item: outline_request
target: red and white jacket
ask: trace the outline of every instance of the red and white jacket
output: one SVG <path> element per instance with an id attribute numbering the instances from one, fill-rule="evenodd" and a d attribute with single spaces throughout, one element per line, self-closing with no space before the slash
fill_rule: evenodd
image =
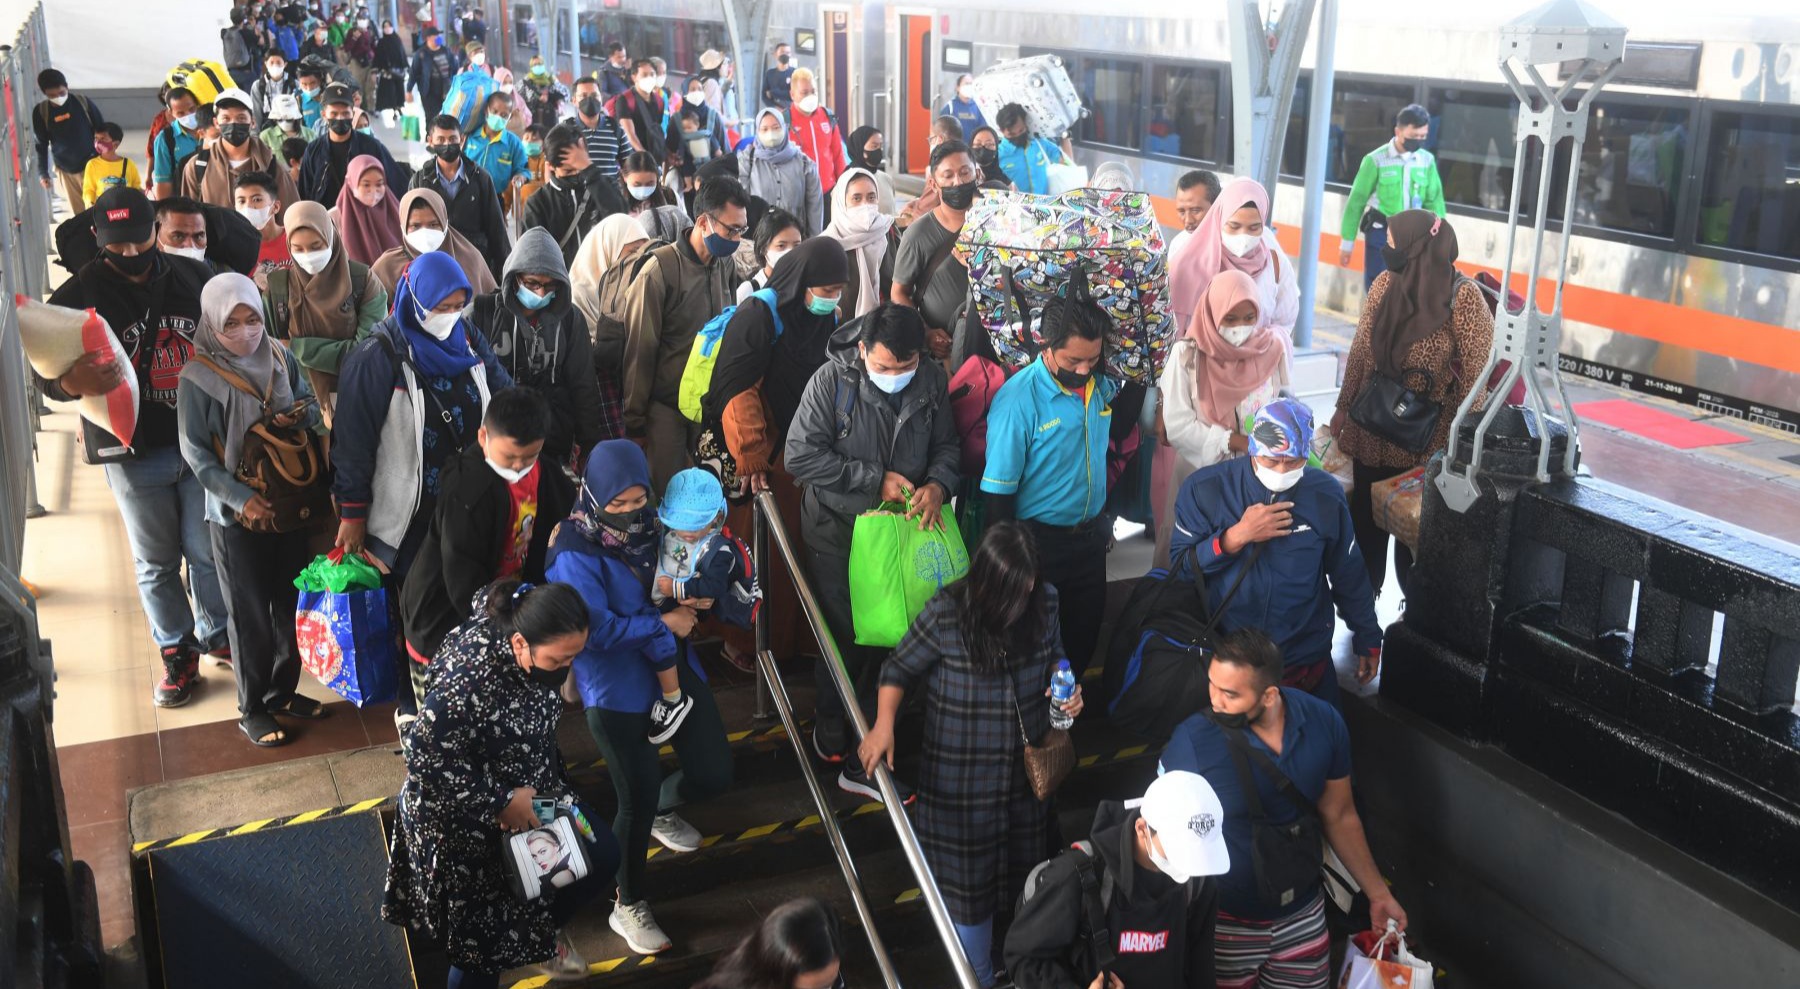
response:
<path id="1" fill-rule="evenodd" d="M 827 109 L 821 105 L 811 114 L 803 113 L 797 105 L 790 107 L 790 139 L 810 158 L 817 164 L 823 192 L 829 195 L 842 173 L 848 169 L 844 140 L 845 136 Z"/>

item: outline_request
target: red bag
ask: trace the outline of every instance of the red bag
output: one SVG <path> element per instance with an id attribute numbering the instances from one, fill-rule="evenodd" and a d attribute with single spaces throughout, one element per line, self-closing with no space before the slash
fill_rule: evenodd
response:
<path id="1" fill-rule="evenodd" d="M 984 469 L 987 440 L 987 415 L 996 394 L 1007 378 L 1007 372 L 1002 366 L 982 356 L 969 356 L 951 379 L 949 393 L 951 411 L 961 443 L 961 468 L 965 477 L 978 478 Z"/>

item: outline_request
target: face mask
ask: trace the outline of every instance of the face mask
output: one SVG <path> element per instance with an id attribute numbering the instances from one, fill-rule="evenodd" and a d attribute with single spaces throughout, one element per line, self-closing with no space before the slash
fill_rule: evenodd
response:
<path id="1" fill-rule="evenodd" d="M 701 106 L 705 100 L 705 95 L 703 91 L 698 90 L 687 93 L 685 98 L 688 105 L 695 107 Z"/>
<path id="2" fill-rule="evenodd" d="M 476 67 L 480 67 L 485 65 L 486 58 L 485 53 L 476 53 L 471 55 L 469 60 L 471 65 Z"/>
<path id="3" fill-rule="evenodd" d="M 309 274 L 319 274 L 330 262 L 332 255 L 330 247 L 323 250 L 312 252 L 292 252 L 292 256 L 297 266 Z"/>
<path id="4" fill-rule="evenodd" d="M 1265 709 L 1260 706 L 1254 711 L 1231 714 L 1215 711 L 1208 712 L 1206 717 L 1226 729 L 1244 730 L 1257 723 Z"/>
<path id="5" fill-rule="evenodd" d="M 435 339 L 441 341 L 446 340 L 459 322 L 462 314 L 458 312 L 451 313 L 429 313 L 422 320 L 423 330 Z"/>
<path id="6" fill-rule="evenodd" d="M 1284 472 L 1271 469 L 1258 464 L 1253 464 L 1253 470 L 1256 477 L 1261 484 L 1273 493 L 1287 492 L 1299 482 L 1304 472 L 1303 468 Z"/>
<path id="7" fill-rule="evenodd" d="M 353 197 L 366 206 L 372 208 L 379 207 L 384 201 L 386 197 L 386 188 L 379 186 L 372 190 L 366 190 L 358 186 L 353 192 Z"/>
<path id="8" fill-rule="evenodd" d="M 1421 139 L 1403 139 L 1401 143 L 1405 152 L 1414 152 L 1420 150 L 1423 146 L 1425 142 Z"/>
<path id="9" fill-rule="evenodd" d="M 369 26 L 369 21 L 365 18 L 359 18 L 356 22 L 357 27 L 366 30 Z"/>
<path id="10" fill-rule="evenodd" d="M 538 156 L 541 152 L 541 144 L 537 142 L 523 142 L 523 147 L 528 158 Z"/>
<path id="11" fill-rule="evenodd" d="M 578 110 L 584 117 L 595 118 L 600 115 L 602 108 L 601 102 L 597 97 L 589 96 L 580 100 L 578 104 Z"/>
<path id="12" fill-rule="evenodd" d="M 264 333 L 263 326 L 259 323 L 242 326 L 232 335 L 221 333 L 218 337 L 220 344 L 233 355 L 241 358 L 248 357 L 257 350 L 263 339 Z"/>
<path id="13" fill-rule="evenodd" d="M 265 227 L 273 213 L 273 207 L 252 208 L 248 207 L 237 207 L 238 213 L 259 230 Z"/>
<path id="14" fill-rule="evenodd" d="M 1166 876 L 1178 884 L 1185 884 L 1192 878 L 1178 869 L 1163 855 L 1162 855 L 1153 843 L 1147 850 L 1149 859 L 1156 868 Z"/>
<path id="15" fill-rule="evenodd" d="M 769 250 L 766 255 L 766 261 L 768 269 L 772 271 L 778 261 L 789 253 L 791 249 Z"/>
<path id="16" fill-rule="evenodd" d="M 251 125 L 244 123 L 232 123 L 220 126 L 220 138 L 227 144 L 233 146 L 242 146 L 247 143 L 251 135 Z"/>
<path id="17" fill-rule="evenodd" d="M 711 256 L 716 259 L 729 257 L 737 250 L 739 242 L 716 234 L 707 234 L 703 239 L 704 245 Z"/>
<path id="18" fill-rule="evenodd" d="M 535 467 L 535 460 L 522 469 L 516 470 L 501 466 L 490 459 L 484 458 L 489 467 L 499 476 L 509 484 L 515 484 L 527 477 Z"/>
<path id="19" fill-rule="evenodd" d="M 364 126 L 366 127 L 357 128 L 357 132 L 364 135 L 373 136 L 372 126 Z"/>
<path id="20" fill-rule="evenodd" d="M 972 86 L 966 85 L 958 88 L 957 92 L 958 98 L 966 102 L 971 100 L 973 96 Z"/>
<path id="21" fill-rule="evenodd" d="M 785 54 L 778 56 L 777 61 L 779 65 L 786 66 L 790 61 L 790 55 Z"/>
<path id="22" fill-rule="evenodd" d="M 640 535 L 649 529 L 650 510 L 647 506 L 634 511 L 622 513 L 602 511 L 598 513 L 606 524 L 629 535 Z"/>
<path id="23" fill-rule="evenodd" d="M 1079 391 L 1085 388 L 1091 377 L 1091 373 L 1084 373 L 1057 368 L 1053 368 L 1053 375 L 1056 381 L 1070 391 Z"/>
<path id="24" fill-rule="evenodd" d="M 319 89 L 302 87 L 300 91 L 302 98 L 306 100 L 315 100 L 319 93 Z"/>
<path id="25" fill-rule="evenodd" d="M 501 85 L 498 90 L 501 92 L 510 95 L 514 93 L 516 89 L 515 85 L 509 82 Z"/>
<path id="26" fill-rule="evenodd" d="M 405 240 L 418 253 L 427 253 L 437 250 L 446 238 L 446 233 L 442 230 L 429 228 L 418 228 L 405 235 Z"/>
<path id="27" fill-rule="evenodd" d="M 856 231 L 867 231 L 872 227 L 879 212 L 875 205 L 866 204 L 847 208 L 843 213 L 846 229 Z"/>
<path id="28" fill-rule="evenodd" d="M 340 118 L 328 121 L 327 126 L 332 133 L 341 136 L 347 135 L 351 133 L 353 129 L 353 121 L 346 118 Z"/>
<path id="29" fill-rule="evenodd" d="M 285 65 L 272 65 L 267 68 L 268 79 L 276 80 L 281 79 L 285 73 Z"/>
<path id="30" fill-rule="evenodd" d="M 819 98 L 815 95 L 809 95 L 796 102 L 796 106 L 802 113 L 810 115 L 818 109 L 819 103 Z"/>
<path id="31" fill-rule="evenodd" d="M 636 88 L 641 92 L 647 94 L 651 93 L 656 87 L 655 77 L 647 77 L 645 78 L 640 78 L 635 81 Z"/>
<path id="32" fill-rule="evenodd" d="M 554 290 L 542 295 L 537 294 L 521 285 L 516 289 L 516 297 L 520 304 L 529 310 L 541 310 L 550 304 L 554 299 L 556 294 Z"/>
<path id="33" fill-rule="evenodd" d="M 197 128 L 199 119 L 197 111 L 177 118 L 177 123 L 184 129 L 191 131 Z"/>
<path id="34" fill-rule="evenodd" d="M 972 149 L 972 155 L 977 164 L 985 170 L 991 169 L 997 165 L 998 159 L 998 149 L 981 145 Z"/>
<path id="35" fill-rule="evenodd" d="M 205 248 L 184 247 L 186 248 L 163 248 L 167 253 L 197 261 L 204 261 L 206 257 Z"/>
<path id="36" fill-rule="evenodd" d="M 917 373 L 916 369 L 894 374 L 882 374 L 868 371 L 868 378 L 878 389 L 887 394 L 897 394 L 907 387 Z"/>
<path id="37" fill-rule="evenodd" d="M 807 303 L 808 310 L 814 315 L 825 316 L 836 312 L 841 302 L 841 297 L 830 297 L 812 296 Z"/>
<path id="38" fill-rule="evenodd" d="M 1026 148 L 1030 142 L 1030 136 L 1028 132 L 1014 137 L 1007 138 L 1007 141 L 1017 148 L 1022 149 Z"/>
<path id="39" fill-rule="evenodd" d="M 115 146 L 110 144 L 105 144 L 97 143 L 93 146 L 97 155 L 104 157 L 110 154 L 114 151 Z"/>
<path id="40" fill-rule="evenodd" d="M 1255 328 L 1252 324 L 1232 327 L 1220 327 L 1220 334 L 1230 344 L 1235 347 L 1241 347 L 1254 332 Z"/>
<path id="41" fill-rule="evenodd" d="M 50 98 L 50 102 L 54 105 L 59 107 L 65 104 L 68 99 L 68 95 L 66 93 L 63 95 Z"/>
<path id="42" fill-rule="evenodd" d="M 136 276 L 148 273 L 154 264 L 157 248 L 153 248 L 130 257 L 106 251 L 107 261 L 117 270 L 126 276 Z"/>
<path id="43" fill-rule="evenodd" d="M 758 131 L 758 142 L 766 148 L 773 150 L 781 147 L 786 141 L 785 131 Z"/>
<path id="44" fill-rule="evenodd" d="M 1236 256 L 1245 258 L 1261 240 L 1260 236 L 1248 234 L 1221 234 L 1221 240 L 1226 249 Z"/>
<path id="45" fill-rule="evenodd" d="M 659 74 L 652 79 L 653 89 L 662 89 L 666 87 L 667 78 L 666 74 Z"/>
<path id="46" fill-rule="evenodd" d="M 883 149 L 876 149 L 865 152 L 865 160 L 869 169 L 875 171 L 880 171 L 884 163 L 885 157 Z"/>
<path id="47" fill-rule="evenodd" d="M 954 186 L 942 187 L 940 191 L 943 203 L 951 209 L 961 211 L 969 209 L 972 205 L 978 189 L 978 183 L 971 182 Z"/>
<path id="48" fill-rule="evenodd" d="M 533 76 L 541 77 L 548 74 L 547 67 L 541 64 L 530 67 L 530 74 Z"/>
<path id="49" fill-rule="evenodd" d="M 533 666 L 526 671 L 527 678 L 535 684 L 554 690 L 560 690 L 570 674 L 570 667 L 564 667 L 554 670 L 548 670 Z"/>
<path id="50" fill-rule="evenodd" d="M 634 200 L 641 201 L 648 199 L 655 194 L 658 187 L 655 184 L 647 186 L 635 185 L 628 185 L 629 191 Z"/>
<path id="51" fill-rule="evenodd" d="M 504 129 L 508 121 L 508 117 L 497 114 L 490 113 L 485 115 L 485 121 L 486 129 L 490 132 L 498 132 Z"/>
<path id="52" fill-rule="evenodd" d="M 447 163 L 453 162 L 462 156 L 462 145 L 454 143 L 431 146 L 428 150 L 441 161 Z"/>

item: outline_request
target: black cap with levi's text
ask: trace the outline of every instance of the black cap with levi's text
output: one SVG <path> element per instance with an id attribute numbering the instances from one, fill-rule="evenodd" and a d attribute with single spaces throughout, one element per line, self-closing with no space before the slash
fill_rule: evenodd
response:
<path id="1" fill-rule="evenodd" d="M 155 225 L 155 208 L 142 190 L 125 186 L 117 186 L 107 190 L 98 197 L 92 210 L 92 217 L 97 243 L 101 247 L 121 243 L 141 244 L 152 239 Z"/>

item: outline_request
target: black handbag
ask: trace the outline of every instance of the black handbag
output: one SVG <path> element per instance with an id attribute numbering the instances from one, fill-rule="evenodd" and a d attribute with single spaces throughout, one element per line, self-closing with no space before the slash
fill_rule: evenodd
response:
<path id="1" fill-rule="evenodd" d="M 1263 751 L 1251 747 L 1243 729 L 1219 727 L 1226 739 L 1252 821 L 1252 859 L 1259 898 L 1266 907 L 1287 907 L 1320 885 L 1323 862 L 1323 826 L 1315 806 Z M 1267 819 L 1251 765 L 1251 761 L 1276 784 L 1277 792 L 1297 810 L 1296 819 L 1280 825 Z"/>
<path id="2" fill-rule="evenodd" d="M 1402 371 L 1398 379 L 1373 371 L 1350 407 L 1349 418 L 1360 428 L 1410 453 L 1419 454 L 1431 449 L 1443 408 L 1443 404 L 1429 397 L 1435 386 L 1435 378 L 1424 368 L 1409 368 Z M 1407 386 L 1406 380 L 1415 374 L 1424 378 L 1425 388 L 1415 391 Z"/>

